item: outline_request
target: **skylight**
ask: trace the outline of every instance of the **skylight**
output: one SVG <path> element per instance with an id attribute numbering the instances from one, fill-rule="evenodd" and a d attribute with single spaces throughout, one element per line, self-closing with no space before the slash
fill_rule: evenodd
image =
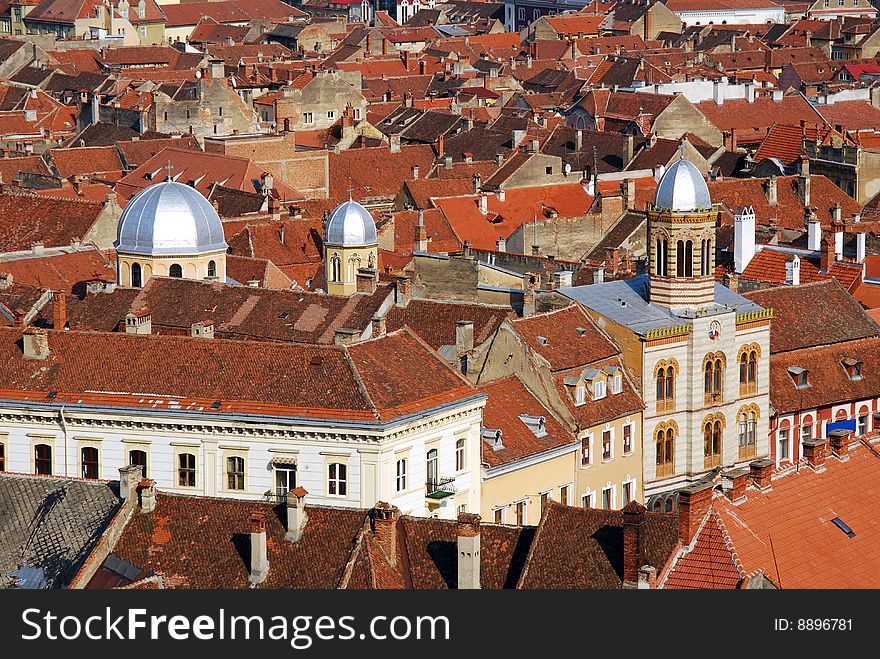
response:
<path id="1" fill-rule="evenodd" d="M 847 534 L 848 538 L 852 538 L 856 535 L 849 526 L 838 517 L 834 517 L 831 521 L 842 531 Z"/>

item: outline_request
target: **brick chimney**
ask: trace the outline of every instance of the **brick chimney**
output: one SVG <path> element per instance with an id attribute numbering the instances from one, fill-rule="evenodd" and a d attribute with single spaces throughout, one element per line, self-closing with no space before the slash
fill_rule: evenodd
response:
<path id="1" fill-rule="evenodd" d="M 816 472 L 821 472 L 825 470 L 826 444 L 825 440 L 820 438 L 807 439 L 803 441 L 803 452 L 808 464 L 814 468 Z"/>
<path id="2" fill-rule="evenodd" d="M 307 521 L 305 498 L 308 493 L 301 485 L 287 492 L 287 511 L 285 540 L 292 542 L 298 541 L 301 537 Z"/>
<path id="3" fill-rule="evenodd" d="M 848 453 L 849 447 L 852 441 L 852 432 L 845 429 L 836 429 L 829 432 L 830 446 L 832 453 L 842 461 L 848 460 Z"/>
<path id="4" fill-rule="evenodd" d="M 377 290 L 379 277 L 378 269 L 372 268 L 359 268 L 356 275 L 356 291 L 359 293 L 363 293 L 372 294 Z"/>
<path id="5" fill-rule="evenodd" d="M 769 490 L 771 487 L 771 482 L 772 472 L 774 465 L 773 461 L 768 459 L 761 459 L 751 462 L 749 466 L 751 479 L 754 485 L 760 490 Z"/>
<path id="6" fill-rule="evenodd" d="M 141 513 L 150 513 L 155 510 L 156 502 L 156 496 L 155 481 L 148 479 L 142 479 L 138 484 L 138 490 L 140 501 Z"/>
<path id="7" fill-rule="evenodd" d="M 412 282 L 409 276 L 401 276 L 397 278 L 396 285 L 396 305 L 404 307 L 407 306 L 412 297 Z"/>
<path id="8" fill-rule="evenodd" d="M 371 318 L 372 334 L 373 339 L 383 336 L 387 333 L 386 324 L 386 316 L 375 315 Z"/>
<path id="9" fill-rule="evenodd" d="M 418 210 L 418 223 L 415 229 L 415 251 L 424 252 L 428 252 L 428 237 L 426 228 L 424 222 L 424 210 Z"/>
<path id="10" fill-rule="evenodd" d="M 445 147 L 445 136 L 441 133 L 438 138 L 437 145 L 437 152 L 438 158 L 443 159 L 445 155 L 444 153 Z"/>
<path id="11" fill-rule="evenodd" d="M 697 483 L 678 491 L 679 538 L 683 545 L 690 545 L 693 541 L 699 528 L 711 506 L 714 483 Z"/>
<path id="12" fill-rule="evenodd" d="M 269 569 L 267 549 L 267 539 L 266 520 L 263 512 L 257 511 L 252 514 L 249 520 L 251 553 L 250 566 L 249 583 L 253 586 L 260 584 L 266 579 Z"/>
<path id="13" fill-rule="evenodd" d="M 633 588 L 637 587 L 640 569 L 646 564 L 645 518 L 646 508 L 634 500 L 628 503 L 622 510 L 623 516 L 623 579 L 625 588 Z"/>
<path id="14" fill-rule="evenodd" d="M 457 579 L 458 589 L 481 589 L 480 525 L 481 519 L 479 515 L 466 513 L 458 515 L 457 528 Z"/>
<path id="15" fill-rule="evenodd" d="M 62 330 L 66 328 L 67 321 L 66 296 L 63 291 L 55 291 L 52 293 L 53 315 L 53 329 L 58 330 Z"/>
<path id="16" fill-rule="evenodd" d="M 26 359 L 43 360 L 49 356 L 48 334 L 44 329 L 31 327 L 25 330 L 23 334 L 23 355 Z"/>
<path id="17" fill-rule="evenodd" d="M 393 566 L 397 564 L 397 537 L 398 533 L 397 524 L 400 513 L 396 506 L 381 501 L 376 504 L 372 512 L 372 528 L 374 536 L 388 559 L 389 563 Z"/>
<path id="18" fill-rule="evenodd" d="M 828 232 L 822 238 L 821 243 L 820 272 L 827 273 L 835 261 L 835 239 L 833 233 Z"/>
<path id="19" fill-rule="evenodd" d="M 726 479 L 730 487 L 723 491 L 730 501 L 736 503 L 744 498 L 749 475 L 751 469 L 743 468 L 724 473 L 722 477 Z"/>
<path id="20" fill-rule="evenodd" d="M 339 346 L 348 346 L 352 345 L 356 342 L 360 332 L 356 329 L 350 328 L 339 328 L 335 330 L 334 337 L 334 345 Z"/>

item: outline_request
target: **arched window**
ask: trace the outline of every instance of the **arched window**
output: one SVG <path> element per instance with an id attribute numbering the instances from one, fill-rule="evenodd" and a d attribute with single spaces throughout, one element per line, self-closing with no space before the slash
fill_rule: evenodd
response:
<path id="1" fill-rule="evenodd" d="M 723 384 L 724 360 L 717 354 L 707 356 L 704 363 L 704 392 L 705 404 L 708 405 L 722 402 L 722 388 Z"/>
<path id="2" fill-rule="evenodd" d="M 739 369 L 740 395 L 754 395 L 757 391 L 757 377 L 758 361 L 760 354 L 760 349 L 757 344 L 750 344 L 740 348 L 739 359 Z"/>
<path id="3" fill-rule="evenodd" d="M 147 455 L 145 451 L 141 450 L 131 450 L 129 453 L 129 464 L 134 465 L 140 465 L 142 468 L 142 472 L 143 478 L 147 478 Z"/>
<path id="4" fill-rule="evenodd" d="M 437 487 L 439 480 L 439 459 L 437 449 L 432 449 L 427 453 L 426 466 L 426 472 L 429 491 L 433 491 L 433 487 Z"/>
<path id="5" fill-rule="evenodd" d="M 755 458 L 756 452 L 758 409 L 756 405 L 750 405 L 740 409 L 737 416 L 738 428 L 738 445 L 739 459 L 743 460 Z"/>
<path id="6" fill-rule="evenodd" d="M 93 447 L 83 447 L 81 451 L 81 473 L 83 479 L 99 479 L 99 456 L 98 449 Z"/>
<path id="7" fill-rule="evenodd" d="M 131 286 L 139 288 L 143 286 L 142 275 L 142 269 L 140 263 L 134 263 L 131 267 Z"/>
<path id="8" fill-rule="evenodd" d="M 693 277 L 693 243 L 690 239 L 685 242 L 685 259 L 684 263 L 685 269 L 684 276 L 689 277 Z"/>
<path id="9" fill-rule="evenodd" d="M 664 239 L 659 238 L 656 240 L 655 261 L 655 273 L 659 276 L 668 276 L 668 241 Z"/>
<path id="10" fill-rule="evenodd" d="M 176 278 L 182 278 L 183 274 L 182 266 L 178 264 L 172 264 L 169 269 L 169 276 Z"/>
<path id="11" fill-rule="evenodd" d="M 720 466 L 721 462 L 722 425 L 720 420 L 708 420 L 704 425 L 704 468 L 709 469 Z"/>
<path id="12" fill-rule="evenodd" d="M 676 276 L 681 277 L 685 276 L 685 262 L 686 258 L 685 253 L 685 243 L 682 239 L 677 242 L 676 257 Z"/>
<path id="13" fill-rule="evenodd" d="M 342 497 L 346 496 L 347 490 L 347 465 L 343 463 L 332 463 L 328 465 L 328 495 Z"/>
<path id="14" fill-rule="evenodd" d="M 338 254 L 334 253 L 331 257 L 330 262 L 330 280 L 333 282 L 341 282 L 341 259 Z"/>
<path id="15" fill-rule="evenodd" d="M 664 428 L 661 426 L 657 431 L 655 436 L 656 462 L 656 474 L 657 478 L 670 476 L 674 474 L 674 449 L 675 433 L 673 427 Z"/>
<path id="16" fill-rule="evenodd" d="M 713 239 L 708 239 L 705 241 L 704 254 L 704 272 L 701 273 L 705 276 L 708 276 L 712 274 L 712 270 L 714 259 L 712 248 Z"/>
<path id="17" fill-rule="evenodd" d="M 376 268 L 376 263 L 375 254 L 371 251 L 368 256 L 368 266 L 371 270 Z"/>
<path id="18" fill-rule="evenodd" d="M 210 260 L 207 267 L 207 277 L 217 277 L 217 269 L 215 260 Z"/>
<path id="19" fill-rule="evenodd" d="M 658 365 L 655 376 L 656 384 L 657 413 L 665 413 L 674 410 L 675 404 L 674 398 L 675 392 L 675 386 L 676 364 L 662 360 Z"/>

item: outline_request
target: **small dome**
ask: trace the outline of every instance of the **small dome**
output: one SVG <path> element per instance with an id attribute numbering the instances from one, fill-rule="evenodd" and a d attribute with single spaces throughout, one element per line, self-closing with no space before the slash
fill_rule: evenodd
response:
<path id="1" fill-rule="evenodd" d="M 702 175 L 693 163 L 683 158 L 675 162 L 664 174 L 657 188 L 653 206 L 659 210 L 678 212 L 686 212 L 711 209 L 711 200 L 707 184 Z"/>
<path id="2" fill-rule="evenodd" d="M 376 245 L 378 241 L 375 223 L 370 213 L 362 205 L 350 199 L 336 208 L 329 217 L 325 226 L 325 244 L 338 247 L 356 247 Z"/>
<path id="3" fill-rule="evenodd" d="M 115 247 L 118 252 L 145 255 L 159 255 L 163 254 L 188 255 L 201 254 L 228 249 L 222 225 L 218 214 L 210 202 L 197 190 L 187 185 L 171 181 L 164 181 L 144 189 L 131 198 L 120 217 Z"/>

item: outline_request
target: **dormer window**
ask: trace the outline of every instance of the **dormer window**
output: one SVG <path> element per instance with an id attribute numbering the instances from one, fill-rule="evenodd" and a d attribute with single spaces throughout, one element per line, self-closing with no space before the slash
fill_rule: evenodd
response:
<path id="1" fill-rule="evenodd" d="M 621 393 L 622 389 L 622 375 L 620 371 L 618 371 L 612 376 L 611 381 L 611 391 L 613 394 L 617 394 Z"/>
<path id="2" fill-rule="evenodd" d="M 549 342 L 548 338 L 541 336 L 536 336 L 536 339 L 538 343 L 542 346 L 546 346 Z"/>
<path id="3" fill-rule="evenodd" d="M 502 430 L 498 429 L 493 429 L 481 428 L 481 436 L 483 440 L 489 443 L 493 450 L 500 450 L 504 448 L 502 440 Z"/>
<path id="4" fill-rule="evenodd" d="M 862 380 L 862 363 L 860 360 L 852 358 L 847 358 L 841 363 L 846 371 L 848 378 L 853 381 Z"/>
<path id="5" fill-rule="evenodd" d="M 583 405 L 586 400 L 586 388 L 583 384 L 579 384 L 576 389 L 576 405 Z"/>
<path id="6" fill-rule="evenodd" d="M 536 437 L 543 437 L 547 435 L 545 424 L 547 419 L 543 416 L 531 415 L 524 414 L 519 416 L 519 419 L 534 433 Z"/>
<path id="7" fill-rule="evenodd" d="M 793 366 L 788 368 L 789 373 L 793 379 L 797 388 L 802 389 L 810 387 L 809 376 L 808 370 L 798 366 Z"/>
<path id="8" fill-rule="evenodd" d="M 598 379 L 593 382 L 593 400 L 598 400 L 604 398 L 606 395 L 606 381 L 603 379 Z"/>

